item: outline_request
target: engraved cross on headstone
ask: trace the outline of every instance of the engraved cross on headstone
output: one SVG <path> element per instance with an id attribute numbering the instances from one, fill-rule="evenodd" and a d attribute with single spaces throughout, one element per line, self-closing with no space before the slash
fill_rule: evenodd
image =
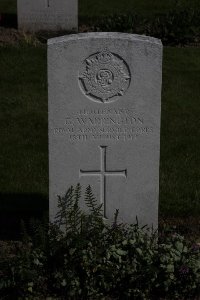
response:
<path id="1" fill-rule="evenodd" d="M 106 219 L 106 177 L 109 176 L 124 176 L 126 179 L 127 175 L 127 169 L 123 170 L 107 170 L 106 159 L 106 154 L 107 146 L 100 146 L 100 170 L 88 170 L 88 171 L 80 169 L 79 174 L 80 178 L 82 176 L 100 176 L 100 203 L 104 204 L 103 205 L 104 211 L 104 216 Z"/>

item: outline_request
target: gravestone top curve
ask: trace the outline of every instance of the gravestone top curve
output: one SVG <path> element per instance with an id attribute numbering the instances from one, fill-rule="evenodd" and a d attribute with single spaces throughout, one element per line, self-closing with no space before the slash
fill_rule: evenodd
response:
<path id="1" fill-rule="evenodd" d="M 133 41 L 140 41 L 147 42 L 160 45 L 162 48 L 162 44 L 161 40 L 153 37 L 142 35 L 133 34 L 114 32 L 90 32 L 86 33 L 73 34 L 57 37 L 48 39 L 48 45 L 50 45 L 56 43 L 61 43 L 74 40 L 89 39 L 93 38 L 98 39 L 103 39 L 101 38 L 110 39 L 122 39 Z"/>

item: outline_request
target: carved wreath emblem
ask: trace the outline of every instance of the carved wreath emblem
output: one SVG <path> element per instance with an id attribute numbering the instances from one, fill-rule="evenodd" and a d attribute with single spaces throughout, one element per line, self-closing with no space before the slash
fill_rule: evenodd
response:
<path id="1" fill-rule="evenodd" d="M 80 83 L 83 91 L 92 99 L 96 101 L 105 103 L 114 101 L 118 99 L 118 96 L 123 96 L 130 84 L 131 76 L 129 69 L 126 63 L 122 58 L 115 54 L 108 51 L 108 50 L 101 51 L 103 52 L 96 53 L 88 57 L 83 63 L 82 69 L 79 76 Z"/>

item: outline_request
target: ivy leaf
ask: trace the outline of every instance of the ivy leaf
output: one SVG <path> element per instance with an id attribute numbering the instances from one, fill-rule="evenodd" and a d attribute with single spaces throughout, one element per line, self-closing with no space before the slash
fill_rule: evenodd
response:
<path id="1" fill-rule="evenodd" d="M 72 255 L 75 253 L 76 249 L 74 248 L 72 248 L 69 250 L 69 254 Z"/>
<path id="2" fill-rule="evenodd" d="M 63 281 L 61 283 L 62 286 L 65 287 L 67 283 L 65 279 L 63 279 Z"/>
<path id="3" fill-rule="evenodd" d="M 136 248 L 137 253 L 142 256 L 143 254 L 141 249 L 140 248 Z"/>
<path id="4" fill-rule="evenodd" d="M 179 241 L 178 240 L 175 244 L 176 247 L 179 252 L 182 252 L 184 247 L 183 243 Z"/>
<path id="5" fill-rule="evenodd" d="M 173 273 L 174 271 L 174 265 L 170 264 L 166 266 L 168 267 L 166 269 L 168 273 Z"/>
<path id="6" fill-rule="evenodd" d="M 128 254 L 126 253 L 128 252 L 120 249 L 117 249 L 116 253 L 121 256 Z"/>

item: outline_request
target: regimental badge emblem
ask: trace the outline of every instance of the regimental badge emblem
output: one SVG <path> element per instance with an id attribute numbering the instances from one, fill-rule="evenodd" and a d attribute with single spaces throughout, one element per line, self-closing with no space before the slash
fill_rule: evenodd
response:
<path id="1" fill-rule="evenodd" d="M 83 62 L 82 69 L 79 74 L 79 80 L 82 91 L 92 100 L 98 102 L 107 103 L 115 101 L 125 94 L 130 85 L 131 77 L 130 71 L 127 64 L 120 56 L 110 52 L 106 48 L 104 51 L 96 53 L 90 56 Z"/>

